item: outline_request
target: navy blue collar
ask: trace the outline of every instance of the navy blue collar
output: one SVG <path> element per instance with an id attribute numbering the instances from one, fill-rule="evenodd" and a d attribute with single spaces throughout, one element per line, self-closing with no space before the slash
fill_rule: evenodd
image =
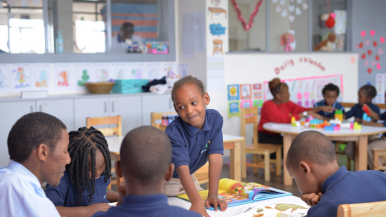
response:
<path id="1" fill-rule="evenodd" d="M 322 194 L 323 194 L 331 188 L 337 183 L 342 180 L 345 176 L 349 174 L 349 170 L 348 172 L 345 166 L 341 166 L 336 172 L 326 179 L 322 185 Z"/>
<path id="2" fill-rule="evenodd" d="M 209 123 L 208 122 L 208 116 L 206 112 L 205 114 L 205 118 L 204 122 L 203 127 L 201 130 L 183 121 L 181 117 L 181 119 L 183 126 L 185 130 L 188 134 L 191 137 L 195 135 L 200 131 L 210 131 L 211 129 L 211 127 Z"/>
<path id="3" fill-rule="evenodd" d="M 168 205 L 167 200 L 167 196 L 163 194 L 155 194 L 153 195 L 128 195 L 123 198 L 123 202 L 122 206 L 130 207 L 147 206 L 145 207 L 160 205 Z"/>

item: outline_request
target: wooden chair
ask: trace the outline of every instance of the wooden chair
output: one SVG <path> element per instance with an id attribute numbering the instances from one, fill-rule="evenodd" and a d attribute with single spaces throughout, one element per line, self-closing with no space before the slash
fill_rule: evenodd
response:
<path id="1" fill-rule="evenodd" d="M 195 176 L 200 184 L 203 184 L 208 183 L 209 179 L 209 164 L 207 161 L 207 163 L 195 172 Z M 169 114 L 167 113 L 152 113 L 151 120 L 152 125 L 154 123 L 154 127 L 163 131 L 165 131 L 166 127 L 165 125 L 159 124 L 155 124 L 155 120 L 162 118 L 162 114 Z M 168 113 L 171 114 L 176 114 L 175 112 L 173 113 Z M 154 117 L 154 121 L 153 120 Z"/>
<path id="2" fill-rule="evenodd" d="M 246 179 L 246 166 L 253 167 L 254 169 L 254 173 L 257 173 L 257 168 L 264 168 L 265 172 L 265 181 L 270 181 L 270 164 L 271 162 L 276 164 L 276 175 L 281 175 L 281 167 L 282 169 L 281 160 L 282 156 L 281 149 L 282 145 L 268 144 L 264 144 L 258 143 L 258 108 L 257 106 L 249 108 L 242 108 L 240 113 L 241 123 L 241 136 L 245 138 L 246 132 L 246 124 L 253 124 L 253 144 L 249 145 L 243 144 L 242 153 L 242 177 Z M 246 163 L 246 153 L 254 154 L 253 163 Z M 270 154 L 276 153 L 276 160 L 270 160 Z M 264 160 L 260 160 L 257 155 L 264 155 Z"/>
<path id="3" fill-rule="evenodd" d="M 166 114 L 167 115 L 175 114 L 175 115 L 178 113 L 174 112 L 159 112 L 161 113 L 152 112 L 151 115 L 151 126 L 156 127 L 157 129 L 157 125 L 156 121 L 159 120 L 163 121 L 162 120 L 162 115 Z"/>
<path id="4" fill-rule="evenodd" d="M 118 136 L 122 136 L 122 122 L 121 117 L 119 114 L 118 116 L 106 117 L 101 117 L 91 118 L 87 117 L 86 120 L 86 127 L 89 128 L 92 126 L 103 125 L 113 124 L 117 124 L 117 127 L 107 128 L 99 128 L 98 130 L 102 132 L 104 136 L 114 136 L 114 135 Z M 119 153 L 116 153 L 110 152 L 111 160 L 114 161 L 118 161 L 119 159 Z M 119 184 L 120 186 L 121 179 L 116 178 L 118 179 L 114 180 L 111 180 L 111 181 L 109 185 L 110 190 L 112 185 L 116 184 L 118 188 Z M 115 173 L 115 168 L 113 164 L 112 163 L 111 173 Z"/>
<path id="5" fill-rule="evenodd" d="M 379 157 L 382 157 L 384 160 L 386 157 L 386 150 L 374 150 L 374 170 L 386 170 L 386 166 L 380 165 L 379 164 Z"/>
<path id="6" fill-rule="evenodd" d="M 385 216 L 386 210 L 386 201 L 382 201 L 380 202 L 365 203 L 353 204 L 343 204 L 338 206 L 337 215 L 337 217 L 362 217 L 366 216 L 377 217 Z"/>

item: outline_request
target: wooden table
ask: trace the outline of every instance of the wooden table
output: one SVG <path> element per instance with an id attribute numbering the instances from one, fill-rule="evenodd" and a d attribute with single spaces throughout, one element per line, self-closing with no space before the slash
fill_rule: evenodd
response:
<path id="1" fill-rule="evenodd" d="M 284 196 L 286 197 L 282 197 L 266 200 L 260 201 L 253 203 L 233 207 L 229 207 L 226 211 L 222 212 L 220 211 L 216 212 L 216 211 L 207 210 L 207 213 L 212 217 L 218 217 L 216 216 L 223 217 L 233 216 L 241 209 L 246 206 L 252 207 L 261 206 L 269 206 L 275 203 L 284 203 L 297 204 L 302 205 L 307 207 L 307 204 L 300 199 L 299 197 L 293 196 Z M 177 206 L 186 209 L 190 209 L 191 203 L 183 200 L 176 197 L 168 197 L 168 204 L 172 206 Z"/>
<path id="2" fill-rule="evenodd" d="M 325 131 L 324 129 L 320 129 L 300 127 L 294 127 L 289 124 L 267 123 L 262 126 L 265 130 L 276 133 L 284 133 L 283 142 L 283 161 L 284 185 L 292 185 L 292 179 L 289 174 L 286 168 L 286 160 L 287 154 L 293 139 L 300 133 L 304 131 L 314 130 L 322 133 L 332 140 L 337 141 L 352 141 L 356 142 L 355 161 L 355 170 L 359 171 L 362 170 L 367 170 L 367 157 L 368 135 L 375 135 L 386 132 L 386 128 L 382 127 L 378 127 L 362 126 L 361 130 L 342 129 L 338 131 Z"/>
<path id="3" fill-rule="evenodd" d="M 223 134 L 223 140 L 224 150 L 230 150 L 230 178 L 239 181 L 241 181 L 241 146 L 244 141 L 244 137 L 228 135 L 227 134 Z M 106 138 L 108 145 L 111 157 L 111 160 L 115 161 L 119 160 L 119 156 L 120 148 L 122 141 L 124 137 L 122 136 L 120 137 L 108 137 Z"/>
<path id="4" fill-rule="evenodd" d="M 211 11 L 211 19 L 213 19 L 213 13 L 223 13 L 225 14 L 225 18 L 226 20 L 227 16 L 226 10 L 218 7 L 209 7 L 208 9 L 210 13 Z"/>

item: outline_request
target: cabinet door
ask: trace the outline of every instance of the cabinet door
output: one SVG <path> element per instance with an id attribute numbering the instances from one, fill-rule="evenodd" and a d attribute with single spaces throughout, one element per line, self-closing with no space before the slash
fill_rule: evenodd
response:
<path id="1" fill-rule="evenodd" d="M 74 100 L 72 99 L 63 99 L 59 100 L 37 100 L 36 102 L 37 110 L 43 112 L 50 114 L 56 117 L 62 121 L 66 126 L 67 127 L 67 131 L 72 131 L 75 129 L 74 126 Z"/>
<path id="2" fill-rule="evenodd" d="M 168 95 L 157 95 L 143 96 L 142 99 L 142 124 L 145 125 L 151 125 L 151 113 L 154 112 L 169 112 L 174 111 L 174 109 L 170 94 L 166 94 Z"/>
<path id="3" fill-rule="evenodd" d="M 0 167 L 4 167 L 7 166 L 10 160 L 9 158 L 7 142 L 9 132 L 18 119 L 20 119 L 22 116 L 32 112 L 36 112 L 35 105 L 35 101 L 23 101 L 21 102 L 1 102 L 0 105 Z"/>
<path id="4" fill-rule="evenodd" d="M 74 105 L 75 117 L 75 129 L 86 126 L 86 118 L 89 117 L 108 117 L 109 115 L 109 107 L 108 98 L 88 98 L 84 99 L 75 99 L 74 101 L 75 107 Z M 101 128 L 110 127 L 107 125 L 99 125 L 95 127 L 97 128 Z"/>
<path id="5" fill-rule="evenodd" d="M 125 135 L 131 130 L 142 125 L 142 111 L 141 96 L 131 96 L 129 97 L 111 97 L 109 98 L 110 102 L 110 116 L 114 116 L 121 115 L 122 123 L 122 131 L 123 135 Z"/>

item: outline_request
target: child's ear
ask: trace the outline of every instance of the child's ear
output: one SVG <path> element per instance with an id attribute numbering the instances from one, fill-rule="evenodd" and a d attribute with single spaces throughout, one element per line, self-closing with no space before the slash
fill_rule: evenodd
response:
<path id="1" fill-rule="evenodd" d="M 175 167 L 175 166 L 172 162 L 169 166 L 167 171 L 165 175 L 165 179 L 166 181 L 170 181 L 172 179 Z"/>
<path id="2" fill-rule="evenodd" d="M 311 173 L 311 171 L 309 165 L 305 162 L 300 162 L 300 168 L 303 174 L 307 176 Z"/>
<path id="3" fill-rule="evenodd" d="M 205 104 L 208 105 L 210 102 L 210 97 L 208 93 L 206 91 L 204 95 Z"/>
<path id="4" fill-rule="evenodd" d="M 115 172 L 117 177 L 123 177 L 122 171 L 121 168 L 120 160 L 119 160 L 115 162 Z"/>

